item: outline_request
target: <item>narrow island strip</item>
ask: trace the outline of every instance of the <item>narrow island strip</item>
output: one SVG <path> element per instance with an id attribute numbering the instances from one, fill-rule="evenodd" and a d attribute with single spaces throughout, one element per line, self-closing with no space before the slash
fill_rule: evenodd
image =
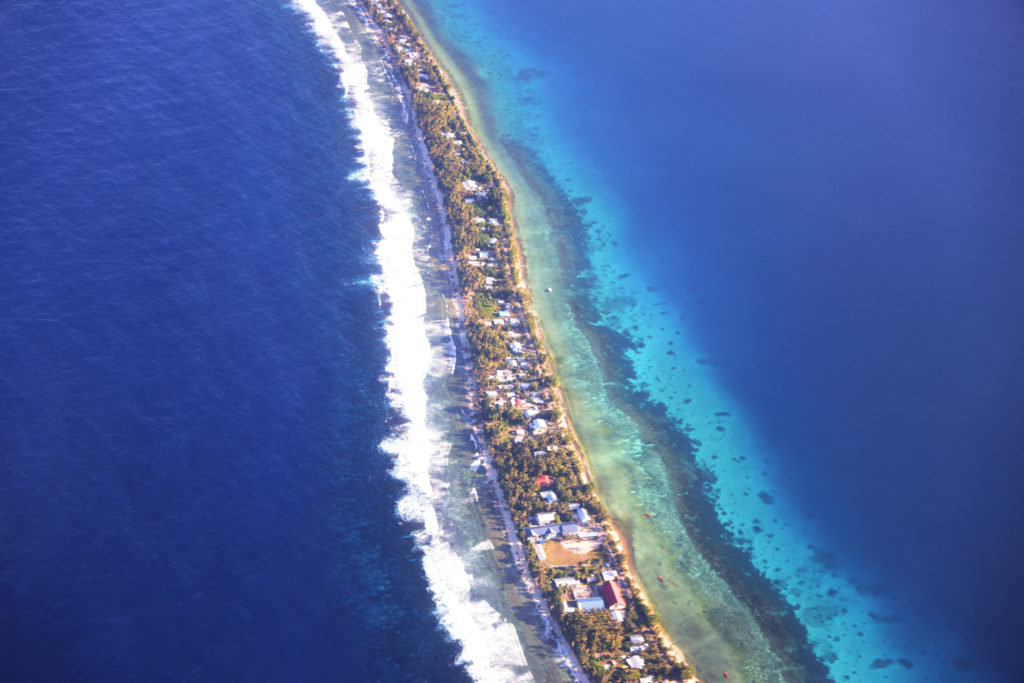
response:
<path id="1" fill-rule="evenodd" d="M 508 186 L 474 134 L 454 87 L 403 7 L 395 0 L 359 0 L 411 104 L 438 184 L 452 237 L 462 316 L 472 355 L 471 404 L 478 406 L 480 466 L 497 486 L 510 537 L 521 550 L 525 579 L 557 624 L 554 638 L 568 642 L 581 671 L 592 681 L 695 681 L 696 673 L 658 624 L 657 616 L 635 581 L 622 542 L 594 488 L 577 438 L 565 416 L 565 406 L 522 275 Z"/>

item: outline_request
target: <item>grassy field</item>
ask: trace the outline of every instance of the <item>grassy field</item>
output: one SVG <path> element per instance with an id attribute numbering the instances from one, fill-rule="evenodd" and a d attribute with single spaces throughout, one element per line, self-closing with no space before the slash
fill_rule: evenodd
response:
<path id="1" fill-rule="evenodd" d="M 589 541 L 551 541 L 543 544 L 543 551 L 549 564 L 553 567 L 572 566 L 598 557 L 596 551 L 599 544 Z"/>

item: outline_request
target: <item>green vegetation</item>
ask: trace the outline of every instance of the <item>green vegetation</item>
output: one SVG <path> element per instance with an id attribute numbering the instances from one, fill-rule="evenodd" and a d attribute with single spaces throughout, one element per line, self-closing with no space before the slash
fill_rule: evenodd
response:
<path id="1" fill-rule="evenodd" d="M 564 634 L 583 659 L 590 659 L 594 655 L 601 653 L 609 653 L 619 650 L 623 643 L 623 635 L 621 626 L 613 620 L 607 611 L 597 610 L 589 612 L 576 612 L 566 615 L 562 622 Z"/>

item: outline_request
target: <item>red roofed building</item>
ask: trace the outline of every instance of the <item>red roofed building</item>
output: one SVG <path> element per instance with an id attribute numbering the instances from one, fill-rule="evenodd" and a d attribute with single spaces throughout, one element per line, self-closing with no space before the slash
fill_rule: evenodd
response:
<path id="1" fill-rule="evenodd" d="M 548 486 L 552 484 L 554 480 L 552 477 L 546 474 L 543 474 L 536 479 L 536 485 L 539 487 L 544 486 Z"/>
<path id="2" fill-rule="evenodd" d="M 603 583 L 601 587 L 603 598 L 608 609 L 623 609 L 627 606 L 620 587 L 614 580 L 608 580 Z"/>

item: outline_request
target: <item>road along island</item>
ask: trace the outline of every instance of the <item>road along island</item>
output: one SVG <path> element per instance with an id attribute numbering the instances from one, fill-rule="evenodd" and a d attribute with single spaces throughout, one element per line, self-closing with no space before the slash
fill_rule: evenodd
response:
<path id="1" fill-rule="evenodd" d="M 410 102 L 430 158 L 450 230 L 458 282 L 460 321 L 473 358 L 470 404 L 478 411 L 479 469 L 486 472 L 498 491 L 513 551 L 544 615 L 551 618 L 554 641 L 571 645 L 570 667 L 594 681 L 676 681 L 696 678 L 696 673 L 658 625 L 657 617 L 633 578 L 628 556 L 606 510 L 596 496 L 581 448 L 565 413 L 563 397 L 551 365 L 523 278 L 508 188 L 472 130 L 451 81 L 439 66 L 406 11 L 394 0 L 358 0 L 378 34 L 385 57 Z"/>

